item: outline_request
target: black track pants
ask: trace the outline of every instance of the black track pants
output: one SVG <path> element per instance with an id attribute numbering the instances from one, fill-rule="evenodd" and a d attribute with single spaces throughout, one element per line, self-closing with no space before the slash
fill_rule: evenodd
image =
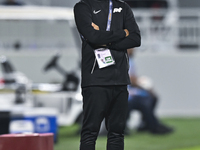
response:
<path id="1" fill-rule="evenodd" d="M 106 127 L 108 131 L 107 144 L 107 150 L 124 150 L 124 130 L 126 122 L 126 117 L 128 105 L 128 95 L 127 86 L 90 86 L 92 87 L 87 87 L 82 89 L 83 101 L 83 124 L 81 133 L 80 150 L 95 150 L 95 145 L 96 141 L 100 128 L 101 123 L 104 118 L 105 118 L 106 122 Z"/>

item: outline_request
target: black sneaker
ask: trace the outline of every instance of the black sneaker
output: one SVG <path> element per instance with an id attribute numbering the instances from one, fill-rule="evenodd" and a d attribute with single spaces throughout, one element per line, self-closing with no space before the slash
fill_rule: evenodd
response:
<path id="1" fill-rule="evenodd" d="M 161 125 L 157 125 L 159 126 L 153 131 L 151 131 L 151 133 L 156 134 L 168 134 L 173 132 L 175 130 L 173 128 L 165 126 L 166 125 L 159 124 Z"/>
<path id="2" fill-rule="evenodd" d="M 141 122 L 137 129 L 137 132 L 141 132 L 148 131 L 149 130 L 147 126 L 143 121 L 142 124 Z"/>
<path id="3" fill-rule="evenodd" d="M 141 132 L 148 131 L 148 130 L 147 126 L 140 126 L 137 128 L 137 132 Z"/>

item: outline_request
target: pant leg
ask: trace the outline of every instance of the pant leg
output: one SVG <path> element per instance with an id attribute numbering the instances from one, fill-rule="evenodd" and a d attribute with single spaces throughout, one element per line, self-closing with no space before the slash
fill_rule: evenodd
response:
<path id="1" fill-rule="evenodd" d="M 109 109 L 106 116 L 106 125 L 108 130 L 107 149 L 108 150 L 124 150 L 124 133 L 126 122 L 128 106 L 128 95 L 127 86 L 115 86 L 113 90 L 113 94 L 112 101 L 109 107 Z"/>
<path id="2" fill-rule="evenodd" d="M 145 98 L 140 96 L 134 95 L 130 96 L 129 95 L 128 106 L 127 121 L 130 119 L 130 115 L 132 111 L 136 110 L 140 111 L 141 115 L 141 119 L 139 127 L 141 128 L 146 127 L 146 120 L 144 118 L 145 115 L 142 108 L 144 108 L 144 106 L 141 107 L 141 106 L 143 102 L 142 102 L 143 100 L 141 99 Z"/>
<path id="3" fill-rule="evenodd" d="M 138 102 L 137 97 L 132 95 L 131 97 L 129 94 L 128 103 L 128 108 L 127 117 L 127 121 L 130 117 L 130 115 L 131 111 L 136 110 L 138 110 L 138 108 L 140 104 Z"/>
<path id="4" fill-rule="evenodd" d="M 158 97 L 152 97 L 152 102 L 153 100 L 152 104 L 153 102 L 152 107 L 152 108 L 155 112 L 156 107 L 158 103 Z"/>
<path id="5" fill-rule="evenodd" d="M 157 127 L 158 125 L 158 121 L 154 113 L 154 111 L 152 107 L 153 101 L 153 100 L 150 96 L 149 98 L 147 97 L 139 97 L 137 98 L 138 100 L 139 105 L 138 110 L 141 111 L 143 117 L 143 121 L 144 121 L 147 127 L 150 131 L 154 131 Z"/>
<path id="6" fill-rule="evenodd" d="M 83 101 L 83 121 L 81 133 L 80 148 L 80 150 L 95 150 L 95 145 L 96 141 L 100 128 L 101 123 L 105 116 L 112 94 L 113 93 L 109 92 L 110 88 L 103 87 L 99 87 L 93 86 L 95 87 L 90 87 L 84 88 L 82 89 Z"/>

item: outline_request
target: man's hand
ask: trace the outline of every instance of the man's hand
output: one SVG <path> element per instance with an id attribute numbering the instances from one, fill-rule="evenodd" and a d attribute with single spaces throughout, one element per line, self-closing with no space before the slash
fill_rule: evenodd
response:
<path id="1" fill-rule="evenodd" d="M 98 26 L 92 22 L 92 25 L 95 30 L 99 30 L 99 26 Z"/>
<path id="2" fill-rule="evenodd" d="M 129 36 L 129 31 L 126 29 L 124 29 L 125 33 L 126 33 L 126 37 Z"/>
<path id="3" fill-rule="evenodd" d="M 99 30 L 99 26 L 97 25 L 92 22 L 92 25 L 95 30 Z M 106 45 L 100 45 L 104 47 L 107 45 L 105 44 Z"/>

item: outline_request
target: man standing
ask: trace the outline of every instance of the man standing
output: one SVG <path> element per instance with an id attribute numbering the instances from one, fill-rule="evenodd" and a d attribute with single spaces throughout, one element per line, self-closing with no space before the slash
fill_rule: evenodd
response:
<path id="1" fill-rule="evenodd" d="M 128 72 L 129 66 L 127 53 L 127 49 L 140 46 L 141 41 L 140 32 L 130 7 L 124 2 L 117 0 L 82 0 L 74 6 L 75 21 L 82 40 L 82 62 L 81 66 L 82 78 L 81 82 L 83 99 L 83 123 L 81 133 L 80 150 L 95 150 L 95 145 L 102 120 L 105 118 L 106 127 L 108 131 L 107 140 L 107 150 L 124 150 L 124 130 L 126 122 L 126 118 L 128 103 L 128 95 L 127 86 L 130 82 Z"/>

